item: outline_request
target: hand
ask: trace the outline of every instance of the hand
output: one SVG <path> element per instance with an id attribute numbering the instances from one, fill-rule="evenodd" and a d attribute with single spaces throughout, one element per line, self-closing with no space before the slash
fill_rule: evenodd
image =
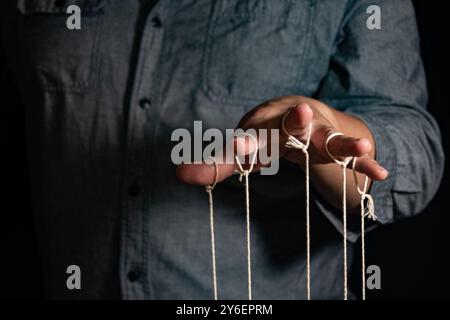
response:
<path id="1" fill-rule="evenodd" d="M 329 151 L 336 157 L 360 157 L 356 163 L 356 171 L 366 175 L 373 180 L 385 180 L 389 173 L 374 160 L 375 151 L 373 138 L 369 130 L 361 120 L 335 110 L 314 99 L 298 96 L 286 96 L 270 100 L 256 107 L 246 114 L 241 120 L 238 127 L 245 130 L 249 128 L 260 129 L 280 129 L 279 155 L 293 162 L 303 165 L 304 155 L 301 150 L 291 149 L 284 147 L 287 138 L 281 129 L 282 120 L 285 114 L 289 113 L 285 120 L 285 127 L 287 131 L 301 141 L 305 141 L 310 123 L 311 125 L 311 141 L 308 149 L 313 176 L 316 170 L 319 177 L 328 178 L 334 178 L 329 166 L 322 166 L 325 164 L 334 163 L 325 150 L 326 139 L 331 132 L 341 132 L 345 135 L 333 138 L 329 144 Z M 198 185 L 204 185 L 211 184 L 215 177 L 215 170 L 213 165 L 201 164 L 184 164 L 177 167 L 177 175 L 180 180 L 186 183 Z M 238 153 L 243 154 L 251 152 L 255 149 L 250 139 L 239 139 L 234 141 Z M 237 164 L 220 164 L 218 181 L 222 181 L 231 175 L 237 168 Z M 261 164 L 258 163 L 253 170 L 261 169 Z M 364 180 L 360 177 L 360 181 Z"/>

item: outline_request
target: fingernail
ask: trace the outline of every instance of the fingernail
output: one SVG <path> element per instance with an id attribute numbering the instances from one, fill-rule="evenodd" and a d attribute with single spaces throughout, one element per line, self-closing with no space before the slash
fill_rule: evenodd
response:
<path id="1" fill-rule="evenodd" d="M 384 168 L 378 165 L 377 164 L 377 168 L 380 172 L 384 173 L 388 173 L 388 171 Z"/>

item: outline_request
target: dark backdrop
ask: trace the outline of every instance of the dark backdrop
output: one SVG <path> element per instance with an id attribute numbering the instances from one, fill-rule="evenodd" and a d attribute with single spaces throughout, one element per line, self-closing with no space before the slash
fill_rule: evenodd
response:
<path id="1" fill-rule="evenodd" d="M 449 192 L 450 188 L 448 167 L 446 162 L 446 168 L 440 189 L 430 205 L 422 214 L 412 219 L 399 222 L 379 229 L 369 235 L 368 250 L 368 264 L 379 264 L 382 274 L 382 291 L 370 293 L 369 298 L 386 299 L 437 299 L 450 299 L 450 221 Z M 450 91 L 448 87 L 449 48 L 448 43 L 450 29 L 448 25 L 447 9 L 444 2 L 433 2 L 422 0 L 413 1 L 415 5 L 421 39 L 421 47 L 427 75 L 429 95 L 430 96 L 428 108 L 440 125 L 446 156 L 450 150 L 449 146 L 450 130 L 448 120 Z"/>
<path id="2" fill-rule="evenodd" d="M 423 214 L 415 218 L 380 228 L 368 235 L 368 250 L 367 263 L 380 265 L 382 274 L 382 291 L 368 291 L 368 299 L 450 299 L 450 210 L 448 204 L 449 191 L 448 172 L 447 170 L 438 194 Z M 0 130 L 1 134 L 0 181 L 2 186 L 0 208 L 0 298 L 25 298 L 38 299 L 42 297 L 40 270 L 31 221 L 28 174 L 26 168 L 26 155 L 24 141 L 23 111 L 18 103 L 4 98 L 12 90 L 2 73 L 0 77 L 1 100 Z M 429 109 L 439 123 L 442 131 L 445 150 L 449 151 L 449 129 L 445 126 L 447 119 L 449 89 L 445 90 L 448 84 L 447 77 L 449 50 L 445 40 L 449 38 L 446 11 L 443 6 L 445 2 L 418 0 L 415 3 L 422 43 L 422 52 L 427 73 L 430 97 Z M 359 265 L 355 265 L 352 274 L 352 285 L 359 293 Z"/>

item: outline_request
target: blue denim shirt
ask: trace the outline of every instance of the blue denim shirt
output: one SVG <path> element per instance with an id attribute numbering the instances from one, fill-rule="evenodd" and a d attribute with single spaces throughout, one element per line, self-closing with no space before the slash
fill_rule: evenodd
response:
<path id="1" fill-rule="evenodd" d="M 313 97 L 366 121 L 376 140 L 378 161 L 391 172 L 388 181 L 373 183 L 372 190 L 380 225 L 418 214 L 433 197 L 442 175 L 444 159 L 438 126 L 426 110 L 427 93 L 413 8 L 409 1 L 384 0 L 160 0 L 152 7 L 144 1 L 86 0 L 8 0 L 1 4 L 2 50 L 7 60 L 7 71 L 25 108 L 34 215 L 44 274 L 45 295 L 51 298 L 212 299 L 212 284 L 207 195 L 202 187 L 184 185 L 176 179 L 174 166 L 170 157 L 172 131 L 177 128 L 192 128 L 194 120 L 202 120 L 205 128 L 233 128 L 246 111 L 270 98 L 287 94 Z M 253 294 L 255 299 L 305 299 L 305 254 L 304 178 L 301 168 L 282 159 L 278 174 L 271 176 L 251 175 Z M 245 299 L 247 295 L 244 198 L 243 188 L 234 175 L 215 188 L 218 292 L 221 299 Z M 311 216 L 312 256 L 312 299 L 341 299 L 343 295 L 343 253 L 340 214 L 314 193 Z M 81 290 L 68 290 L 66 286 L 66 267 L 74 264 L 81 267 Z M 68 30 L 66 8 L 71 3 L 81 7 L 81 30 Z M 381 7 L 381 30 L 369 30 L 366 25 L 368 6 L 374 3 Z M 350 222 L 349 241 L 354 244 L 358 237 L 359 224 Z"/>

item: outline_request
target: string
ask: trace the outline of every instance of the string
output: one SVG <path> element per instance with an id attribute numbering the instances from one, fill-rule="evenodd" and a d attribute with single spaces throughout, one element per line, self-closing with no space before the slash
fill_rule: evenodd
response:
<path id="1" fill-rule="evenodd" d="M 245 192 L 246 214 L 246 234 L 247 256 L 247 272 L 248 294 L 248 300 L 252 300 L 252 287 L 251 252 L 251 241 L 250 234 L 251 236 L 250 221 L 250 209 L 249 186 L 249 174 L 253 170 L 256 159 L 258 148 L 258 143 L 255 137 L 248 133 L 241 133 L 243 134 L 236 135 L 236 137 L 245 135 L 250 137 L 254 141 L 255 145 L 255 150 L 251 159 L 250 166 L 248 170 L 244 170 L 241 164 L 237 155 L 236 154 L 235 159 L 239 169 L 238 173 L 240 174 L 239 181 L 242 182 L 242 178 L 245 178 L 244 185 L 245 183 Z"/>
<path id="2" fill-rule="evenodd" d="M 344 255 L 344 300 L 348 300 L 348 277 L 347 254 L 347 230 L 346 195 L 346 168 L 349 163 L 352 159 L 352 157 L 347 157 L 343 159 L 345 160 L 340 160 L 334 157 L 329 150 L 328 147 L 329 142 L 334 138 L 338 136 L 342 136 L 345 134 L 338 132 L 330 133 L 327 138 L 325 143 L 325 147 L 326 151 L 330 158 L 332 158 L 335 163 L 341 166 L 342 170 L 342 200 L 343 222 L 343 233 Z"/>
<path id="3" fill-rule="evenodd" d="M 212 191 L 215 187 L 218 181 L 219 174 L 218 170 L 218 166 L 216 161 L 213 157 L 209 158 L 212 160 L 215 168 L 215 176 L 213 184 L 205 186 L 205 189 L 208 194 L 209 201 L 210 225 L 211 250 L 212 264 L 213 288 L 214 296 L 214 300 L 218 300 L 217 280 L 216 269 L 216 262 L 215 243 L 214 220 L 214 215 L 213 198 Z"/>
<path id="4" fill-rule="evenodd" d="M 289 114 L 290 110 L 283 116 L 282 123 L 282 127 L 283 133 L 289 138 L 285 144 L 285 148 L 296 149 L 301 150 L 305 156 L 305 171 L 306 213 L 306 264 L 307 270 L 306 274 L 307 280 L 307 300 L 311 300 L 311 292 L 310 281 L 311 277 L 310 256 L 310 213 L 309 204 L 310 200 L 309 183 L 309 154 L 307 150 L 309 146 L 311 136 L 312 124 L 309 125 L 305 144 L 297 139 L 293 136 L 289 134 L 285 127 L 285 120 Z"/>
<path id="5" fill-rule="evenodd" d="M 361 223 L 361 251 L 362 285 L 362 300 L 366 300 L 366 291 L 365 268 L 365 222 L 364 220 L 366 216 L 374 221 L 378 220 L 377 219 L 374 209 L 374 203 L 373 199 L 370 194 L 366 193 L 368 186 L 368 178 L 366 175 L 365 177 L 363 189 L 361 190 L 359 186 L 357 175 L 355 168 L 357 158 L 355 157 L 352 162 L 352 166 L 353 174 L 357 190 L 360 196 Z M 365 200 L 367 200 L 367 206 L 365 206 Z"/>

